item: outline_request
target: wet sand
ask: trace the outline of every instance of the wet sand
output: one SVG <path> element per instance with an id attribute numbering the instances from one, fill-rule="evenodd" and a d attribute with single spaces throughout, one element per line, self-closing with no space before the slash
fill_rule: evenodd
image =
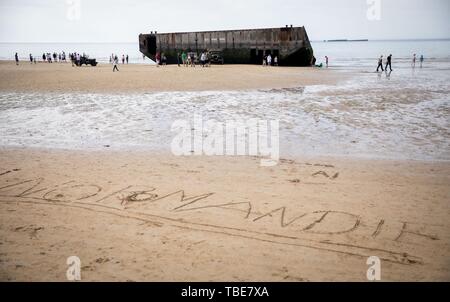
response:
<path id="1" fill-rule="evenodd" d="M 81 152 L 1 148 L 0 156 L 0 280 L 41 281 L 66 281 L 67 257 L 76 255 L 81 259 L 83 281 L 358 281 L 366 281 L 367 259 L 373 255 L 382 260 L 382 281 L 450 281 L 450 246 L 449 199 L 450 167 L 448 163 L 361 160 L 328 158 L 299 158 L 295 160 L 283 160 L 274 168 L 261 168 L 256 158 L 198 157 L 180 157 L 144 152 Z"/>
<path id="2" fill-rule="evenodd" d="M 84 66 L 80 68 L 72 67 L 70 63 L 46 63 L 30 64 L 22 61 L 18 67 L 14 62 L 0 61 L 0 91 L 29 92 L 85 92 L 89 93 L 100 92 L 104 93 L 123 92 L 185 91 L 213 91 L 259 89 L 302 87 L 306 85 L 334 84 L 346 77 L 342 73 L 310 68 L 289 68 L 275 67 L 265 68 L 261 66 L 245 65 L 228 65 L 220 66 L 214 65 L 210 68 L 203 68 L 199 66 L 192 68 L 173 66 L 158 67 L 150 65 L 119 65 L 120 72 L 113 73 L 111 64 L 100 64 L 96 67 Z"/>

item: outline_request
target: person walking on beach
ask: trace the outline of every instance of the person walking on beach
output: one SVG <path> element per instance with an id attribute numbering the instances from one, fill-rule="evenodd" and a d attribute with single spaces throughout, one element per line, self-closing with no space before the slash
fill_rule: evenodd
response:
<path id="1" fill-rule="evenodd" d="M 33 57 L 31 53 L 29 56 L 30 60 L 30 64 L 33 64 Z"/>
<path id="2" fill-rule="evenodd" d="M 385 68 L 386 72 L 388 70 L 388 66 L 389 66 L 391 73 L 392 71 L 392 54 L 391 54 L 387 57 L 386 66 L 385 64 Z"/>
<path id="3" fill-rule="evenodd" d="M 275 56 L 274 61 L 274 66 L 278 66 L 278 56 Z"/>
<path id="4" fill-rule="evenodd" d="M 114 57 L 113 72 L 115 72 L 117 70 L 119 72 L 118 66 L 119 62 L 119 60 L 117 56 Z"/>
<path id="5" fill-rule="evenodd" d="M 425 56 L 421 55 L 420 60 L 420 68 L 422 68 L 423 67 L 424 57 Z"/>
<path id="6" fill-rule="evenodd" d="M 267 57 L 267 65 L 270 66 L 272 65 L 272 57 L 270 53 Z"/>
<path id="7" fill-rule="evenodd" d="M 15 56 L 15 60 L 17 67 L 19 65 L 19 61 L 18 54 L 16 51 Z"/>
<path id="8" fill-rule="evenodd" d="M 122 64 L 125 64 L 125 57 L 126 56 L 122 55 Z"/>
<path id="9" fill-rule="evenodd" d="M 129 57 L 127 53 L 126 58 L 126 64 L 129 64 Z"/>
<path id="10" fill-rule="evenodd" d="M 179 51 L 177 54 L 177 62 L 179 68 L 181 65 L 181 55 Z"/>
<path id="11" fill-rule="evenodd" d="M 326 66 L 327 69 L 329 66 L 329 60 L 328 56 L 325 56 Z"/>
<path id="12" fill-rule="evenodd" d="M 267 65 L 267 56 L 264 55 L 263 58 L 263 67 L 266 67 Z"/>
<path id="13" fill-rule="evenodd" d="M 380 67 L 382 71 L 384 71 L 383 64 L 383 56 L 381 56 L 378 61 L 378 66 L 376 71 L 379 72 L 379 69 Z"/>
<path id="14" fill-rule="evenodd" d="M 414 54 L 413 57 L 412 63 L 412 67 L 415 68 L 416 66 L 416 54 Z"/>

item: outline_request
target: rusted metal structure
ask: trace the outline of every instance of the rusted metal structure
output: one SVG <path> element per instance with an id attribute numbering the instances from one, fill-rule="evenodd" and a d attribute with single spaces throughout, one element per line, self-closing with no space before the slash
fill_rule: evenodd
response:
<path id="1" fill-rule="evenodd" d="M 158 52 L 162 53 L 166 56 L 168 64 L 176 64 L 178 61 L 178 54 L 185 52 L 192 52 L 198 54 L 204 51 L 209 51 L 220 52 L 224 60 L 225 64 L 262 64 L 264 56 L 269 54 L 273 57 L 278 57 L 278 65 L 287 66 L 310 66 L 312 61 L 313 51 L 308 36 L 304 27 L 297 27 L 287 26 L 280 28 L 257 29 L 241 30 L 211 31 L 200 32 L 158 33 L 143 34 L 139 35 L 140 50 L 144 55 L 153 60 Z"/>

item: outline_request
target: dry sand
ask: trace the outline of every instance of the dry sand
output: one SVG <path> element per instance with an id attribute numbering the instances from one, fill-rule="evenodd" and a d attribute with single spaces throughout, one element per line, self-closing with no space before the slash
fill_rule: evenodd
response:
<path id="1" fill-rule="evenodd" d="M 449 201 L 450 165 L 445 163 L 406 162 L 320 158 L 305 158 L 294 161 L 284 160 L 276 167 L 263 169 L 255 158 L 237 158 L 179 157 L 142 153 L 78 152 L 20 149 L 0 149 L 0 280 L 64 281 L 66 277 L 66 259 L 74 254 L 82 260 L 82 280 L 136 281 L 366 281 L 367 257 L 378 256 L 382 261 L 382 280 L 387 281 L 450 280 L 450 240 Z"/>
<path id="2" fill-rule="evenodd" d="M 261 66 L 245 65 L 230 65 L 218 66 L 214 65 L 210 68 L 190 68 L 174 66 L 157 67 L 149 65 L 119 65 L 120 72 L 113 73 L 111 64 L 101 64 L 96 67 L 87 66 L 79 67 L 72 67 L 70 63 L 39 63 L 35 65 L 23 62 L 17 67 L 14 62 L 0 61 L 0 91 L 26 91 L 57 92 L 142 92 L 165 91 L 210 91 L 285 88 L 302 87 L 307 85 L 326 84 L 333 84 L 345 78 L 343 74 L 327 70 L 311 68 L 281 68 L 276 67 L 266 68 Z"/>

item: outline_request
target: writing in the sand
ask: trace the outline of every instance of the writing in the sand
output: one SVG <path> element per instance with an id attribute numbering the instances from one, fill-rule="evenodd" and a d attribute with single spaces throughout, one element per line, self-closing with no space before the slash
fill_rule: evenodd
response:
<path id="1" fill-rule="evenodd" d="M 370 239 L 371 245 L 378 240 L 385 245 L 386 241 L 392 241 L 400 243 L 413 243 L 419 240 L 437 241 L 441 239 L 434 232 L 426 231 L 430 226 L 398 221 L 387 221 L 382 218 L 375 220 L 345 211 L 322 209 L 297 213 L 295 208 L 286 206 L 270 208 L 270 203 L 264 207 L 261 202 L 241 201 L 222 202 L 226 197 L 210 192 L 189 195 L 183 190 L 165 190 L 154 187 L 128 185 L 117 189 L 108 183 L 108 190 L 99 184 L 81 183 L 74 180 L 51 185 L 43 178 L 24 179 L 6 178 L 3 174 L 0 184 L 0 200 L 4 202 L 17 201 L 32 203 L 45 203 L 50 205 L 83 208 L 117 216 L 117 211 L 124 212 L 119 216 L 139 220 L 145 220 L 193 230 L 197 230 L 282 244 L 315 248 L 328 251 L 333 250 L 351 255 L 367 256 L 374 248 L 346 243 L 352 235 L 351 243 Z M 377 248 L 376 252 L 386 254 L 383 259 L 398 263 L 422 263 L 421 259 L 402 252 L 396 252 Z M 330 241 L 338 238 L 340 242 Z M 310 235 L 316 235 L 313 240 Z"/>
<path id="2" fill-rule="evenodd" d="M 295 214 L 286 206 L 270 209 L 265 211 L 255 208 L 254 203 L 249 201 L 241 202 L 223 202 L 215 203 L 209 200 L 216 194 L 212 193 L 206 193 L 188 196 L 184 190 L 179 190 L 167 193 L 159 192 L 155 187 L 138 187 L 130 185 L 117 190 L 105 191 L 102 186 L 95 184 L 88 184 L 71 181 L 49 186 L 45 184 L 45 178 L 38 178 L 34 179 L 27 179 L 14 182 L 8 182 L 0 187 L 0 197 L 11 197 L 67 203 L 81 202 L 85 204 L 96 204 L 107 205 L 127 211 L 158 213 L 171 213 L 172 215 L 198 212 L 203 214 L 206 210 L 215 211 L 226 211 L 234 215 L 238 215 L 247 221 L 254 223 L 272 224 L 276 227 L 284 229 L 290 227 L 295 230 L 309 233 L 335 235 L 351 233 L 362 228 L 362 216 L 343 211 L 329 210 L 321 210 Z M 412 235 L 438 240 L 437 236 L 421 233 L 415 230 L 412 225 L 405 222 L 399 226 L 400 230 L 394 239 L 399 240 Z M 383 218 L 373 225 L 372 239 L 380 236 L 387 223 Z M 202 215 L 203 220 L 209 216 Z"/>

